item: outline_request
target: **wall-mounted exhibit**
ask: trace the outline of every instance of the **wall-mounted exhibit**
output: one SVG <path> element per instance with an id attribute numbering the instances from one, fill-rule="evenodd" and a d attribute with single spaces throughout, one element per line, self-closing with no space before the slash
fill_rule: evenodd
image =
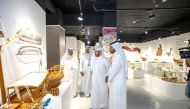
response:
<path id="1" fill-rule="evenodd" d="M 70 94 L 70 82 L 66 82 L 62 83 L 62 79 L 64 76 L 63 67 L 59 65 L 55 66 L 55 62 L 47 71 L 47 55 L 46 50 L 48 49 L 46 45 L 46 14 L 44 10 L 33 0 L 28 1 L 24 0 L 20 0 L 14 1 L 6 0 L 8 1 L 0 1 L 0 35 L 1 47 L 0 82 L 0 101 L 3 105 L 3 108 L 11 109 L 22 108 L 42 108 L 45 102 L 53 101 L 51 102 L 53 103 L 57 101 L 61 103 L 63 99 L 64 100 L 72 97 L 67 96 Z M 57 44 L 59 51 L 58 55 L 60 57 L 64 54 L 65 40 L 64 30 L 62 34 L 58 34 Z M 63 107 L 69 108 L 70 105 L 65 104 L 63 105 L 59 104 L 57 109 L 61 109 Z M 52 96 L 45 97 L 47 93 L 57 96 L 57 98 Z M 56 64 L 60 64 L 60 59 L 59 59 Z M 6 7 L 9 6 L 9 8 Z"/>

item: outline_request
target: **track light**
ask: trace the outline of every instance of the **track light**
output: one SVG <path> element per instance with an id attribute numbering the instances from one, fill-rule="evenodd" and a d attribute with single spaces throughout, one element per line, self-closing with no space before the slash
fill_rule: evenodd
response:
<path id="1" fill-rule="evenodd" d="M 145 28 L 145 31 L 144 31 L 147 36 L 148 32 Z"/>
<path id="2" fill-rule="evenodd" d="M 87 43 L 88 44 L 92 43 L 88 40 Z"/>
<path id="3" fill-rule="evenodd" d="M 152 10 L 150 9 L 146 10 L 145 10 L 148 14 L 149 12 L 148 18 L 152 20 L 156 15 L 152 13 Z"/>
<path id="4" fill-rule="evenodd" d="M 184 40 L 184 44 L 189 44 L 190 42 L 190 40 L 186 40 L 185 42 Z"/>
<path id="5" fill-rule="evenodd" d="M 85 32 L 85 27 L 83 26 L 81 26 L 80 30 L 83 35 Z"/>
<path id="6" fill-rule="evenodd" d="M 132 22 L 133 24 L 137 23 L 138 20 L 136 20 Z"/>
<path id="7" fill-rule="evenodd" d="M 162 0 L 162 2 L 166 2 L 168 0 Z"/>
<path id="8" fill-rule="evenodd" d="M 83 17 L 79 16 L 77 19 L 80 21 L 83 21 Z"/>
<path id="9" fill-rule="evenodd" d="M 154 14 L 150 14 L 148 17 L 150 19 L 152 19 L 156 16 Z"/>

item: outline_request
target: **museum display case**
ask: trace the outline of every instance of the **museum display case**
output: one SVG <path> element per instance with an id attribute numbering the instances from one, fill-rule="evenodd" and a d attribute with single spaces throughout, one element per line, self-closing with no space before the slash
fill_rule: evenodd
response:
<path id="1" fill-rule="evenodd" d="M 139 62 L 129 62 L 128 65 L 129 66 L 128 69 L 128 78 L 131 79 L 135 79 L 144 78 L 144 74 L 145 72 L 144 67 L 145 63 Z"/>
<path id="2" fill-rule="evenodd" d="M 128 64 L 130 69 L 139 70 L 144 70 L 144 63 L 140 62 L 128 62 Z"/>
<path id="3" fill-rule="evenodd" d="M 150 73 L 152 73 L 152 77 L 153 76 L 160 78 L 160 79 L 165 81 L 174 83 L 179 84 L 184 84 L 186 83 L 184 79 L 185 73 L 184 68 L 183 70 L 183 66 L 181 62 L 175 63 L 167 63 L 163 62 L 165 63 L 152 63 L 153 68 L 154 68 L 153 72 Z"/>
<path id="4" fill-rule="evenodd" d="M 176 100 L 188 100 L 184 93 L 185 91 L 186 85 L 186 81 L 184 80 L 185 72 L 181 63 L 169 63 L 163 62 L 161 63 L 155 62 L 151 63 L 149 63 L 152 68 L 152 69 L 145 73 L 144 80 L 144 84 L 146 89 L 152 93 L 161 94 L 159 95 L 165 96 L 171 99 Z"/>

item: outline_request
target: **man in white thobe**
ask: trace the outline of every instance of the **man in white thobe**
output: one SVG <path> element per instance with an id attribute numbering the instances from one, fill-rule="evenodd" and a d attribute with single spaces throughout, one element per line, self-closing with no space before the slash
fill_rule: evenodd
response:
<path id="1" fill-rule="evenodd" d="M 91 95 L 90 94 L 91 88 L 92 77 L 90 68 L 91 56 L 89 49 L 89 47 L 86 47 L 85 49 L 85 53 L 81 56 L 80 61 L 80 72 L 82 76 L 81 88 L 81 92 L 85 94 L 87 96 Z"/>
<path id="2" fill-rule="evenodd" d="M 100 109 L 108 107 L 108 86 L 105 82 L 105 78 L 109 69 L 109 64 L 110 64 L 106 58 L 102 55 L 102 49 L 98 44 L 95 48 L 95 56 L 93 56 L 93 58 L 91 62 L 92 72 L 92 82 L 91 99 L 91 108 L 94 109 Z"/>
<path id="3" fill-rule="evenodd" d="M 74 50 L 73 48 L 69 48 L 67 52 L 61 59 L 61 65 L 64 65 L 64 80 L 68 81 L 72 81 L 72 87 L 73 97 L 76 96 L 77 84 L 77 71 L 78 63 L 78 59 L 75 55 L 74 57 Z"/>
<path id="4" fill-rule="evenodd" d="M 108 82 L 109 86 L 109 109 L 127 109 L 127 79 L 126 81 L 127 75 L 127 61 L 124 53 L 120 44 L 116 41 L 110 44 L 110 53 L 113 54 L 111 61 L 111 64 L 108 75 L 106 78 L 106 82 Z"/>

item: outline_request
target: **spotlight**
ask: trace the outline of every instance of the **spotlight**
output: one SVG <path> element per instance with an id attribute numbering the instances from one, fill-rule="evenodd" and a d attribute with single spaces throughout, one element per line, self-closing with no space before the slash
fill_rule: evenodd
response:
<path id="1" fill-rule="evenodd" d="M 186 40 L 185 42 L 184 40 L 184 44 L 189 44 L 190 42 L 190 40 Z"/>
<path id="2" fill-rule="evenodd" d="M 138 20 L 136 20 L 132 22 L 133 24 L 137 23 Z"/>
<path id="3" fill-rule="evenodd" d="M 149 13 L 148 18 L 152 20 L 156 15 L 152 13 L 152 10 L 150 9 L 146 9 L 148 10 L 144 10 L 148 13 Z"/>
<path id="4" fill-rule="evenodd" d="M 88 39 L 87 44 L 90 44 L 90 41 Z"/>
<path id="5" fill-rule="evenodd" d="M 144 31 L 147 36 L 148 32 L 145 28 L 145 31 Z"/>
<path id="6" fill-rule="evenodd" d="M 153 19 L 155 16 L 155 15 L 151 13 L 148 17 L 149 19 Z"/>
<path id="7" fill-rule="evenodd" d="M 80 21 L 83 21 L 83 17 L 79 16 L 77 19 Z"/>
<path id="8" fill-rule="evenodd" d="M 168 0 L 162 0 L 162 2 L 166 2 Z"/>

